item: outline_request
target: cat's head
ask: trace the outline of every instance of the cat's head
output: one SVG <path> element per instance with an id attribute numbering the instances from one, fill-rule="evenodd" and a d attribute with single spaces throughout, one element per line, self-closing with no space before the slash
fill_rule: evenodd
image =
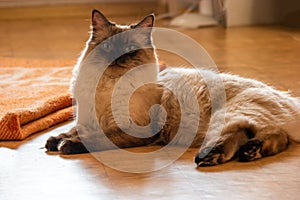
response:
<path id="1" fill-rule="evenodd" d="M 87 44 L 87 48 L 83 59 L 85 59 L 93 50 L 97 50 L 101 56 L 109 60 L 109 67 L 117 67 L 129 69 L 133 68 L 140 65 L 152 63 L 157 63 L 157 59 L 153 43 L 152 42 L 152 29 L 154 22 L 154 15 L 152 14 L 147 16 L 138 23 L 129 25 L 119 25 L 108 20 L 101 12 L 97 10 L 93 10 L 92 15 L 92 29 L 90 38 Z"/>

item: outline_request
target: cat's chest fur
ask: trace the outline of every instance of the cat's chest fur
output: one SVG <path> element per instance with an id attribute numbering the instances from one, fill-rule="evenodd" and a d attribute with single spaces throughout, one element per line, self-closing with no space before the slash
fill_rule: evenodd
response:
<path id="1" fill-rule="evenodd" d="M 93 127 L 97 130 L 97 125 L 100 125 L 101 129 L 106 133 L 120 132 L 120 130 L 127 130 L 134 123 L 139 126 L 145 126 L 149 124 L 150 120 L 149 111 L 151 106 L 160 102 L 162 91 L 156 84 L 157 74 L 157 64 L 145 66 L 141 69 L 121 69 L 112 67 L 108 68 L 101 74 L 101 70 L 83 65 L 79 69 L 75 71 L 75 80 L 73 86 L 74 96 L 78 104 L 78 113 L 77 123 L 89 127 Z M 96 115 L 96 120 L 91 120 L 93 115 Z M 84 108 L 80 106 L 84 104 Z"/>

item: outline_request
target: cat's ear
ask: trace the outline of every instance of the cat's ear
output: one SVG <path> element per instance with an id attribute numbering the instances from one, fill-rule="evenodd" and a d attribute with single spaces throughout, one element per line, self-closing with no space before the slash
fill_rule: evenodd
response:
<path id="1" fill-rule="evenodd" d="M 93 29 L 97 30 L 98 29 L 102 29 L 102 28 L 110 25 L 111 24 L 107 18 L 99 11 L 95 9 L 92 12 L 92 25 Z"/>
<path id="2" fill-rule="evenodd" d="M 133 27 L 136 28 L 149 28 L 153 27 L 154 23 L 155 16 L 153 15 L 155 14 L 151 14 L 147 16 L 137 24 Z"/>

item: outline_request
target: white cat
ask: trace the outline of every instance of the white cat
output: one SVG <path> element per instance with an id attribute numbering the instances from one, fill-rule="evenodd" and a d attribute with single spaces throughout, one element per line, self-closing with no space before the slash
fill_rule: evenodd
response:
<path id="1" fill-rule="evenodd" d="M 76 126 L 70 131 L 48 139 L 45 147 L 50 151 L 59 151 L 64 154 L 83 153 L 90 151 L 98 151 L 118 147 L 122 148 L 155 144 L 165 145 L 169 143 L 176 145 L 189 145 L 193 147 L 201 147 L 199 154 L 195 156 L 195 161 L 198 166 L 203 166 L 220 164 L 230 160 L 237 154 L 239 161 L 251 161 L 259 158 L 276 154 L 286 149 L 290 140 L 300 141 L 300 134 L 297 127 L 300 122 L 300 100 L 257 81 L 232 75 L 197 69 L 167 68 L 158 73 L 159 64 L 152 40 L 151 31 L 154 21 L 154 15 L 149 15 L 137 24 L 126 26 L 121 26 L 107 20 L 101 12 L 94 10 L 92 14 L 92 33 L 80 58 L 74 70 L 72 90 L 77 103 L 77 113 Z M 212 90 L 216 98 L 224 96 L 226 101 L 224 105 L 212 105 L 213 100 L 211 96 Z M 214 82 L 218 77 L 221 81 L 223 90 L 218 89 L 219 82 Z M 209 77 L 211 81 L 209 86 L 205 77 Z M 99 134 L 99 128 L 99 124 L 103 134 Z M 165 110 L 158 106 L 152 106 L 160 104 Z"/>

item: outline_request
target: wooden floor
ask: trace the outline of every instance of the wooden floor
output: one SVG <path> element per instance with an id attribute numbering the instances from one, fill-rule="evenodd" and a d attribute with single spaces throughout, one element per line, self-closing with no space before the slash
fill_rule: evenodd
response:
<path id="1" fill-rule="evenodd" d="M 298 199 L 300 195 L 300 144 L 292 144 L 287 151 L 271 157 L 249 163 L 241 163 L 234 161 L 216 167 L 196 168 L 192 158 L 198 149 L 189 149 L 180 159 L 160 170 L 147 173 L 139 174 L 120 172 L 102 164 L 90 154 L 63 156 L 56 154 L 48 154 L 42 148 L 48 137 L 68 130 L 73 125 L 69 123 L 51 129 L 41 133 L 36 134 L 21 142 L 0 142 L 0 200 L 25 199 L 90 199 L 225 199 Z M 291 90 L 293 94 L 300 96 L 300 30 L 274 26 L 246 27 L 226 29 L 219 27 L 204 28 L 195 30 L 179 30 L 197 41 L 207 50 L 218 66 L 219 70 L 254 78 L 268 83 L 284 91 Z M 75 19 L 52 19 L 5 21 L 0 21 L 0 56 L 17 58 L 54 59 L 76 59 L 88 36 L 89 21 L 80 17 Z M 170 65 L 181 65 L 181 61 L 163 54 L 159 57 Z M 113 20 L 123 23 L 134 20 L 130 17 L 126 18 L 122 17 Z M 155 164 L 163 163 L 165 158 L 157 159 Z M 147 150 L 147 148 L 131 149 L 136 152 Z M 158 22 L 157 25 L 164 25 L 164 22 Z"/>

